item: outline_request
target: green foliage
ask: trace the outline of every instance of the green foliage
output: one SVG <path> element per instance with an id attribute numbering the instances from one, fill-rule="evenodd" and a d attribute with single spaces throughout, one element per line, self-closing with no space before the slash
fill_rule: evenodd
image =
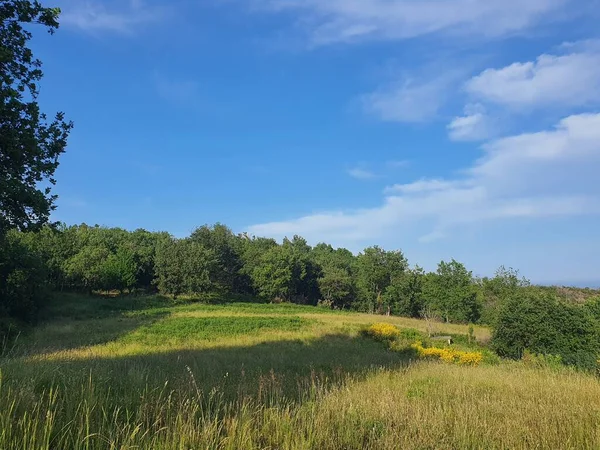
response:
<path id="1" fill-rule="evenodd" d="M 72 123 L 65 122 L 63 113 L 58 113 L 53 121 L 48 124 L 45 114 L 41 113 L 37 100 L 40 82 L 42 78 L 41 61 L 35 58 L 28 44 L 32 36 L 29 24 L 42 24 L 51 34 L 58 26 L 59 9 L 43 7 L 38 1 L 7 0 L 0 3 L 0 317 L 4 323 L 8 323 L 7 315 L 26 320 L 32 320 L 41 303 L 46 286 L 46 269 L 38 253 L 21 241 L 21 237 L 6 234 L 12 229 L 24 230 L 37 229 L 49 220 L 56 196 L 52 194 L 51 186 L 56 183 L 53 177 L 58 164 L 58 158 L 64 152 Z M 0 329 L 0 336 L 5 333 Z"/>
<path id="2" fill-rule="evenodd" d="M 384 294 L 384 300 L 386 304 L 391 305 L 391 313 L 398 315 L 417 318 L 421 316 L 421 312 L 424 307 L 423 284 L 424 274 L 423 270 L 418 266 L 414 269 L 409 270 L 401 276 L 395 278 L 387 288 Z"/>
<path id="3" fill-rule="evenodd" d="M 600 326 L 598 320 L 583 307 L 566 304 L 547 294 L 536 295 L 527 291 L 523 291 L 507 301 L 499 312 L 497 324 L 493 334 L 492 345 L 499 355 L 517 359 L 522 357 L 526 351 L 538 354 L 560 356 L 565 364 L 591 370 L 597 367 L 597 361 L 600 350 Z"/>
<path id="4" fill-rule="evenodd" d="M 212 227 L 205 225 L 197 229 L 190 235 L 190 240 L 197 242 L 207 249 L 210 249 L 213 253 L 215 260 L 214 272 L 212 277 L 213 289 L 223 292 L 229 292 L 244 293 L 249 291 L 249 279 L 242 273 L 243 263 L 242 255 L 243 249 L 243 245 L 240 239 L 227 227 L 221 224 L 216 224 Z"/>
<path id="5" fill-rule="evenodd" d="M 472 273 L 466 269 L 464 265 L 452 259 L 449 263 L 443 261 L 439 263 L 437 272 L 427 276 L 424 288 L 426 302 L 432 310 L 446 321 L 450 321 L 462 323 L 477 322 L 481 314 L 481 305 L 472 281 Z"/>
<path id="6" fill-rule="evenodd" d="M 320 273 L 319 268 L 312 259 L 311 250 L 304 239 L 296 236 L 291 240 L 285 239 L 281 246 L 272 247 L 263 254 L 258 262 L 254 267 L 252 274 L 252 279 L 255 290 L 264 299 L 271 301 L 279 299 L 296 303 L 316 305 L 319 299 L 318 280 Z"/>
<path id="7" fill-rule="evenodd" d="M 37 100 L 39 83 L 42 78 L 41 62 L 35 58 L 27 45 L 32 36 L 28 24 L 34 23 L 43 25 L 52 33 L 58 26 L 59 9 L 45 8 L 37 1 L 7 0 L 0 3 L 0 236 L 12 228 L 24 230 L 36 228 L 47 222 L 56 198 L 49 187 L 55 183 L 53 176 L 58 164 L 58 158 L 64 152 L 72 123 L 65 122 L 63 113 L 58 113 L 52 122 L 47 123 L 45 114 L 41 113 Z"/>
<path id="8" fill-rule="evenodd" d="M 518 270 L 501 266 L 496 272 L 494 278 L 483 278 L 479 283 L 480 292 L 483 299 L 483 304 L 481 322 L 493 325 L 496 321 L 498 312 L 502 304 L 510 298 L 517 294 L 517 292 L 530 287 L 530 282 L 525 278 L 520 276 Z"/>
<path id="9" fill-rule="evenodd" d="M 162 241 L 157 250 L 155 264 L 158 288 L 161 293 L 177 296 L 183 294 L 195 295 L 210 291 L 213 286 L 212 276 L 218 268 L 218 261 L 213 252 L 197 241 L 189 239 L 173 239 Z"/>
<path id="10" fill-rule="evenodd" d="M 342 267 L 330 266 L 325 266 L 322 271 L 322 275 L 318 280 L 319 288 L 322 298 L 331 304 L 335 308 L 345 308 L 351 304 L 355 288 L 354 281 L 350 272 Z"/>
<path id="11" fill-rule="evenodd" d="M 377 246 L 365 249 L 356 259 L 357 283 L 360 298 L 358 304 L 360 309 L 365 311 L 382 313 L 391 311 L 391 305 L 389 302 L 393 297 L 384 295 L 389 286 L 398 281 L 405 273 L 408 268 L 408 263 L 401 251 L 386 251 Z"/>
<path id="12" fill-rule="evenodd" d="M 356 295 L 356 288 L 353 265 L 354 261 L 354 257 L 351 252 L 345 249 L 335 249 L 328 244 L 320 243 L 312 251 L 315 262 L 321 267 L 321 275 L 318 280 L 318 284 L 322 299 L 336 309 L 342 309 L 350 307 Z"/>
<path id="13" fill-rule="evenodd" d="M 46 274 L 46 269 L 39 255 L 24 244 L 19 233 L 9 232 L 4 238 L 0 238 L 0 286 L 0 317 L 11 317 L 26 321 L 32 321 L 47 295 Z M 0 327 L 7 328 L 8 320 Z M 0 336 L 8 330 L 0 330 Z"/>

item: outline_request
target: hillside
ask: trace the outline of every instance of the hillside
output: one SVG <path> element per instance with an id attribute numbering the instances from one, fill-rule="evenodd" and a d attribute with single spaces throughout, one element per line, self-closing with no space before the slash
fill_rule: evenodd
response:
<path id="1" fill-rule="evenodd" d="M 156 448 L 272 449 L 453 448 L 597 448 L 600 444 L 600 385 L 595 377 L 559 368 L 535 367 L 537 363 L 503 362 L 472 367 L 417 360 L 411 353 L 389 351 L 387 346 L 359 333 L 363 327 L 382 321 L 425 333 L 432 325 L 420 320 L 338 312 L 306 306 L 241 303 L 214 305 L 170 301 L 157 297 L 91 298 L 69 295 L 58 298 L 45 312 L 46 320 L 16 341 L 0 360 L 0 402 L 8 407 L 0 410 L 0 448 L 26 449 L 75 448 L 97 449 Z M 458 340 L 469 332 L 464 325 L 435 324 L 433 332 L 454 335 Z M 474 334 L 480 343 L 489 339 L 489 329 L 475 326 Z"/>

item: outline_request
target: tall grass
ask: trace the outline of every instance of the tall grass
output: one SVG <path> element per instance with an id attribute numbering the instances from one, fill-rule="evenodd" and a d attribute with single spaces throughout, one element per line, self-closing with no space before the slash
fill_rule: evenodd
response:
<path id="1" fill-rule="evenodd" d="M 19 349 L 0 359 L 0 449 L 372 449 L 544 448 L 553 449 L 600 448 L 600 384 L 597 378 L 561 369 L 532 368 L 523 363 L 504 362 L 497 366 L 464 367 L 414 361 L 410 353 L 398 353 L 360 333 L 360 328 L 380 320 L 370 315 L 324 312 L 314 308 L 282 305 L 219 305 L 184 304 L 173 306 L 161 299 L 136 299 L 117 305 L 118 299 L 78 302 L 71 298 L 63 308 L 54 311 L 45 322 L 19 341 Z M 426 324 L 412 319 L 385 318 L 394 325 L 426 330 Z M 440 332 L 467 334 L 466 327 L 438 324 Z M 480 327 L 479 337 L 489 332 Z"/>
<path id="2" fill-rule="evenodd" d="M 262 379 L 262 397 L 240 396 L 228 402 L 219 390 L 203 391 L 192 374 L 188 374 L 189 392 L 183 397 L 167 385 L 153 387 L 147 386 L 118 402 L 104 395 L 93 378 L 76 392 L 46 391 L 33 398 L 24 397 L 21 392 L 1 386 L 0 399 L 4 407 L 0 413 L 0 448 L 21 449 L 53 449 L 57 448 L 114 449 L 150 448 L 155 449 L 358 449 L 371 448 L 384 449 L 533 448 L 562 449 L 592 449 L 600 447 L 600 385 L 595 378 L 575 373 L 528 369 L 517 365 L 469 368 L 430 363 L 420 363 L 400 371 L 374 370 L 364 379 L 351 379 L 328 391 L 316 376 L 304 388 L 304 397 L 297 402 L 282 396 L 274 379 Z"/>

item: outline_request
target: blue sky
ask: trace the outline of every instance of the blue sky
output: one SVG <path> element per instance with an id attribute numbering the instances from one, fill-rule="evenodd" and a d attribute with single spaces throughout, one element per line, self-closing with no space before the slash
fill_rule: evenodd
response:
<path id="1" fill-rule="evenodd" d="M 597 0 L 200 0 L 54 0 L 63 10 L 61 30 L 53 36 L 37 33 L 32 46 L 44 63 L 45 76 L 40 99 L 46 111 L 64 110 L 76 126 L 58 172 L 56 221 L 168 231 L 182 237 L 203 223 L 223 222 L 237 231 L 278 238 L 300 234 L 313 243 L 324 241 L 356 251 L 373 244 L 404 251 L 411 262 L 432 270 L 441 259 L 457 258 L 479 275 L 491 275 L 500 264 L 515 267 L 535 282 L 600 284 L 600 182 L 600 31 L 596 30 L 600 7 Z"/>

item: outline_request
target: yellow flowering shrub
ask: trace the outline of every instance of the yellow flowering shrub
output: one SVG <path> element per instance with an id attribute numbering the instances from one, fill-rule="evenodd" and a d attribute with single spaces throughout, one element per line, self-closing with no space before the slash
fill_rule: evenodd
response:
<path id="1" fill-rule="evenodd" d="M 482 353 L 478 352 L 460 352 L 459 359 L 459 364 L 476 366 L 477 365 L 482 361 L 483 357 Z"/>
<path id="2" fill-rule="evenodd" d="M 400 330 L 396 326 L 386 323 L 375 323 L 365 330 L 366 334 L 375 339 L 381 341 L 385 341 L 392 340 L 400 336 Z"/>
<path id="3" fill-rule="evenodd" d="M 464 365 L 469 365 L 476 366 L 482 361 L 483 357 L 482 353 L 478 352 L 467 352 L 456 350 L 449 348 L 437 348 L 433 347 L 427 348 L 423 347 L 422 343 L 418 342 L 412 345 L 412 346 L 417 352 L 420 357 L 425 358 L 436 358 L 448 363 L 454 363 Z"/>

